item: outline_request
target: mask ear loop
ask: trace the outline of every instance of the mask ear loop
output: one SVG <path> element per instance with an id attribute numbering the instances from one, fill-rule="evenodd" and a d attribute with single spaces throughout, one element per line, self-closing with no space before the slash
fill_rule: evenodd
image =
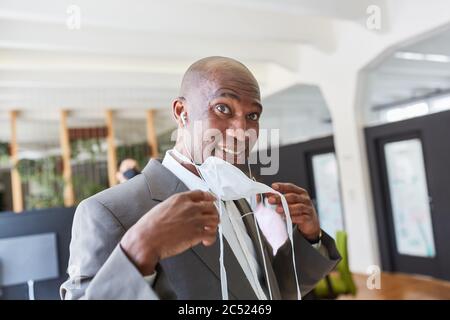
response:
<path id="1" fill-rule="evenodd" d="M 224 249 L 223 232 L 222 225 L 220 222 L 218 227 L 219 239 L 219 246 L 220 254 L 219 258 L 220 272 L 221 288 L 222 300 L 229 300 L 228 289 L 228 285 L 226 271 L 224 264 Z M 200 177 L 204 182 L 205 180 L 197 166 L 189 150 L 186 145 L 186 141 L 182 141 L 184 142 L 184 147 L 189 156 L 191 162 L 194 166 Z M 223 212 L 224 210 L 222 201 L 218 195 L 215 195 L 218 200 L 219 217 L 222 219 Z M 217 167 L 215 167 L 216 176 L 218 180 L 219 178 L 217 172 Z"/>
<path id="2" fill-rule="evenodd" d="M 283 208 L 285 213 L 287 230 L 289 238 L 291 243 L 292 249 L 292 255 L 294 272 L 296 284 L 297 292 L 297 296 L 298 300 L 301 300 L 301 293 L 298 282 L 298 277 L 296 268 L 293 237 L 293 232 L 292 221 L 290 215 L 288 211 L 288 206 L 285 197 L 279 192 L 277 192 L 280 196 Z M 255 181 L 256 181 L 251 172 L 251 170 L 250 163 L 247 163 L 250 177 Z M 260 194 L 262 203 L 264 206 L 264 198 L 263 194 Z M 258 233 L 258 237 L 260 237 L 259 232 L 259 228 L 257 228 Z M 270 289 L 269 287 L 269 291 L 272 299 L 272 294 Z M 257 223 L 256 217 L 254 215 L 255 223 Z M 267 275 L 267 269 L 266 271 L 266 277 Z M 261 239 L 260 241 L 259 239 L 260 243 L 261 245 Z M 264 260 L 264 265 L 265 263 L 265 258 Z"/>
<path id="3" fill-rule="evenodd" d="M 251 167 L 249 162 L 247 162 L 247 165 L 249 173 L 249 178 L 254 181 L 257 182 L 255 178 L 252 173 Z M 264 199 L 265 198 L 264 196 L 261 192 L 259 195 L 260 195 L 260 200 L 263 206 L 264 204 L 265 206 Z M 256 207 L 257 203 L 256 204 L 257 200 L 255 198 L 255 202 L 253 207 L 257 208 Z"/>
<path id="4" fill-rule="evenodd" d="M 267 281 L 268 290 L 269 292 L 270 300 L 273 300 L 272 291 L 270 282 L 268 274 L 268 270 L 265 256 L 262 242 L 258 223 L 255 214 L 253 214 L 253 217 L 257 232 L 258 240 L 263 260 L 263 264 Z M 249 175 L 253 181 L 256 181 L 252 174 L 250 164 L 251 163 L 247 163 L 249 172 Z M 262 202 L 263 200 L 262 193 L 261 195 L 260 193 L 261 199 Z M 251 213 L 247 213 L 249 214 L 253 213 L 252 211 Z"/>
<path id="5" fill-rule="evenodd" d="M 220 255 L 219 259 L 220 263 L 220 273 L 221 283 L 222 299 L 225 300 L 229 300 L 228 295 L 228 286 L 226 272 L 224 265 L 224 252 L 223 235 L 222 224 L 220 223 L 218 228 L 219 234 Z M 216 197 L 218 198 L 219 206 L 219 214 L 221 221 L 224 214 L 224 210 L 222 200 L 220 197 Z M 215 162 L 214 161 L 214 165 L 216 176 L 216 178 L 220 185 L 220 178 L 217 171 L 217 166 Z"/>
<path id="6" fill-rule="evenodd" d="M 272 291 L 270 282 L 268 274 L 268 270 L 265 256 L 263 246 L 259 229 L 260 229 L 255 215 L 253 213 L 254 224 L 255 222 L 257 233 L 258 239 L 262 256 L 263 260 L 263 264 L 267 281 L 268 290 L 269 292 L 270 300 L 273 300 Z"/>
<path id="7" fill-rule="evenodd" d="M 289 211 L 288 205 L 284 195 L 279 192 L 276 192 L 280 197 L 285 215 L 288 234 L 289 239 L 291 243 L 292 249 L 292 259 L 294 271 L 295 279 L 296 283 L 297 295 L 298 300 L 301 300 L 301 293 L 299 285 L 298 276 L 296 267 L 295 256 L 294 248 L 293 233 L 293 226 Z"/>
<path id="8" fill-rule="evenodd" d="M 184 148 L 189 157 L 187 157 L 179 152 L 181 151 L 176 150 L 176 148 L 173 148 L 172 152 L 174 152 L 177 157 L 184 161 L 188 162 L 193 165 L 198 174 L 203 181 L 205 181 L 200 171 L 197 166 L 198 166 L 195 162 L 193 157 L 186 145 L 186 143 L 187 142 L 183 141 Z"/>

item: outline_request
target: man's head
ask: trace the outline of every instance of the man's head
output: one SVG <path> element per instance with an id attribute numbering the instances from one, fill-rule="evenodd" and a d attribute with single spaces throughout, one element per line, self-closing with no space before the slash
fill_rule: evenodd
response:
<path id="1" fill-rule="evenodd" d="M 140 173 L 139 166 L 136 160 L 131 158 L 127 158 L 120 162 L 118 173 L 117 171 L 116 176 L 116 177 L 120 184 L 121 183 L 125 182 Z"/>
<path id="2" fill-rule="evenodd" d="M 249 70 L 241 63 L 233 59 L 224 57 L 209 57 L 200 60 L 191 65 L 183 76 L 179 97 L 173 101 L 173 114 L 180 128 L 176 148 L 189 157 L 193 157 L 196 162 L 200 163 L 210 155 L 214 155 L 235 163 L 243 163 L 256 142 L 259 128 L 259 118 L 262 112 L 259 87 L 255 78 Z"/>

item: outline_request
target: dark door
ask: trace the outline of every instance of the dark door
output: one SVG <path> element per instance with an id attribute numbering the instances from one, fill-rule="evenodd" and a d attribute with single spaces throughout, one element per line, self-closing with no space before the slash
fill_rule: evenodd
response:
<path id="1" fill-rule="evenodd" d="M 366 135 L 379 239 L 383 268 L 390 271 L 422 274 L 450 280 L 450 143 L 450 111 L 365 129 Z"/>

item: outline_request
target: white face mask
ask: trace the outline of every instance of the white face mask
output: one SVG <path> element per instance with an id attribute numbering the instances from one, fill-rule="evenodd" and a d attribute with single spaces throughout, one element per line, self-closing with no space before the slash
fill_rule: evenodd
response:
<path id="1" fill-rule="evenodd" d="M 292 259 L 294 268 L 298 299 L 300 300 L 301 296 L 296 269 L 293 238 L 293 226 L 287 202 L 283 194 L 264 184 L 255 181 L 249 178 L 240 170 L 235 166 L 220 158 L 213 156 L 208 157 L 201 165 L 198 165 L 175 149 L 171 150 L 180 160 L 188 162 L 195 165 L 201 177 L 208 186 L 213 194 L 220 200 L 225 201 L 238 200 L 244 198 L 249 198 L 258 194 L 271 193 L 279 195 L 281 200 L 284 211 L 287 231 L 292 247 Z M 222 272 L 223 262 L 223 249 L 221 244 L 221 276 L 225 271 Z M 222 287 L 222 295 L 226 298 L 228 293 L 226 289 Z M 222 211 L 222 205 L 218 206 Z M 219 225 L 219 233 L 221 232 Z M 224 282 L 222 278 L 222 286 Z"/>

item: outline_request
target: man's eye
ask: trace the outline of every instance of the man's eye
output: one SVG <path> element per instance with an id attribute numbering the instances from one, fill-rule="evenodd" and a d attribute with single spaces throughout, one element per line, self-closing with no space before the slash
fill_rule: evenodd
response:
<path id="1" fill-rule="evenodd" d="M 218 104 L 217 106 L 216 104 L 216 109 L 220 112 L 226 114 L 231 114 L 231 112 L 230 108 L 226 105 L 222 104 Z"/>
<path id="2" fill-rule="evenodd" d="M 257 113 L 252 113 L 248 115 L 248 117 L 250 120 L 257 121 L 259 118 L 259 114 Z"/>

